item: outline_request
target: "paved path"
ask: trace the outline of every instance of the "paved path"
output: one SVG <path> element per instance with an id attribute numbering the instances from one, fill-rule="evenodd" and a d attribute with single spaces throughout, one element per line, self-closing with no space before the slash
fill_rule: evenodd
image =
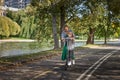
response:
<path id="1" fill-rule="evenodd" d="M 120 58 L 120 53 L 119 55 L 120 49 L 118 44 L 117 46 L 101 47 L 94 47 L 81 50 L 75 53 L 76 57 L 76 65 L 70 68 L 66 71 L 64 69 L 64 62 L 60 60 L 60 56 L 56 56 L 51 59 L 50 59 L 43 61 L 38 61 L 26 64 L 26 65 L 19 67 L 14 68 L 16 69 L 11 69 L 4 71 L 0 71 L 0 80 L 119 80 L 120 78 Z"/>

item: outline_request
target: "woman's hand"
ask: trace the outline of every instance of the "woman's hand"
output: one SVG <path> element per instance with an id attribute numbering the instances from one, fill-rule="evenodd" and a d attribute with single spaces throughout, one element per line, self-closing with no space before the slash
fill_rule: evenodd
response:
<path id="1" fill-rule="evenodd" d="M 65 39 L 63 37 L 62 41 L 65 42 Z"/>
<path id="2" fill-rule="evenodd" d="M 73 37 L 69 39 L 74 40 L 76 39 Z"/>

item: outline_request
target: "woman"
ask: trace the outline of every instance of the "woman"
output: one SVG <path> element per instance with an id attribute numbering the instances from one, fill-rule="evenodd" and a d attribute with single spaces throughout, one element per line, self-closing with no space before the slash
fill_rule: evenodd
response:
<path id="1" fill-rule="evenodd" d="M 75 64 L 74 55 L 74 44 L 75 36 L 73 32 L 72 33 L 72 29 L 71 31 L 67 25 L 65 25 L 63 31 L 61 35 L 61 38 L 64 43 L 64 45 L 62 55 L 62 60 L 68 60 L 67 66 L 68 64 L 70 67 L 71 64 Z M 71 61 L 72 58 L 72 63 Z M 67 54 L 68 53 L 70 54 Z"/>

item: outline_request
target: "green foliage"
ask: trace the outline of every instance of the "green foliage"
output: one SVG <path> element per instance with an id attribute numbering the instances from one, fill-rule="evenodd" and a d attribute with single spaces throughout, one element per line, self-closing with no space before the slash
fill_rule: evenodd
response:
<path id="1" fill-rule="evenodd" d="M 15 13 L 15 12 L 8 11 L 7 16 L 9 17 L 18 23 L 21 27 L 21 31 L 19 36 L 24 38 L 37 39 L 41 41 L 45 40 L 49 40 L 47 39 L 51 38 L 52 33 L 52 29 L 51 25 L 52 27 L 51 19 L 51 15 L 46 12 L 47 11 L 43 12 L 41 9 L 40 12 L 37 8 L 30 5 L 31 6 L 27 6 L 26 8 Z"/>
<path id="2" fill-rule="evenodd" d="M 119 10 L 120 4 L 120 0 L 107 0 L 108 4 L 109 11 L 113 11 L 111 12 L 115 15 L 120 15 L 120 8 Z"/>
<path id="3" fill-rule="evenodd" d="M 112 25 L 110 21 L 114 21 L 113 20 L 115 16 L 112 14 L 119 15 L 115 13 L 119 13 L 118 6 L 114 6 L 111 5 L 115 5 L 116 2 L 115 1 L 118 1 L 117 5 L 119 4 L 119 1 L 117 0 L 113 0 L 112 2 L 110 2 L 107 4 L 107 2 L 103 0 L 32 0 L 31 5 L 26 7 L 26 8 L 15 13 L 11 12 L 8 11 L 7 16 L 18 23 L 21 27 L 20 37 L 29 38 L 36 38 L 41 41 L 44 40 L 52 39 L 52 19 L 51 14 L 54 13 L 57 17 L 57 29 L 59 29 L 58 34 L 60 33 L 60 27 L 59 27 L 61 23 L 60 21 L 61 15 L 61 7 L 63 7 L 65 11 L 65 23 L 67 23 L 74 31 L 76 35 L 84 35 L 89 34 L 89 28 L 95 29 L 95 35 L 99 37 L 103 37 L 106 32 L 108 33 L 107 36 L 113 36 L 116 32 L 116 30 L 118 34 L 119 29 L 118 27 L 112 28 L 111 25 Z M 110 13 L 109 15 L 110 11 L 112 11 L 111 14 Z M 113 2 L 114 2 L 113 4 L 111 3 Z M 109 10 L 108 8 L 109 5 Z M 116 17 L 115 20 L 117 19 Z"/>
<path id="4" fill-rule="evenodd" d="M 35 19 L 34 12 L 34 8 L 33 8 L 29 6 L 27 7 L 26 8 L 26 9 L 21 10 L 17 12 L 7 11 L 7 16 L 18 23 L 21 27 L 21 31 L 19 36 L 21 37 L 28 38 L 32 38 L 33 31 L 35 30 Z"/>
<path id="5" fill-rule="evenodd" d="M 15 22 L 14 22 L 10 19 L 6 17 L 2 16 L 0 16 L 0 35 L 3 36 L 9 37 L 11 35 L 15 35 L 19 34 L 20 30 L 20 26 Z"/>

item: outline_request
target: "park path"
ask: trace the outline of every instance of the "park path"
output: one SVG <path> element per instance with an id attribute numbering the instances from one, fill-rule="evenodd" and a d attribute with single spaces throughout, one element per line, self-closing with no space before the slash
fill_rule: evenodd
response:
<path id="1" fill-rule="evenodd" d="M 112 50 L 114 53 L 118 53 L 117 54 L 113 57 L 111 57 L 112 60 L 117 61 L 117 62 L 113 62 L 113 64 L 117 65 L 117 69 L 116 70 L 117 73 L 116 75 L 118 79 L 120 76 L 119 77 L 118 73 L 120 73 L 119 67 L 120 65 L 118 62 L 119 60 L 120 62 L 120 55 L 118 54 L 119 51 L 118 47 L 119 46 L 104 46 L 100 47 L 96 46 L 94 47 L 82 49 L 76 52 L 75 51 L 76 59 L 76 65 L 72 67 L 67 71 L 65 71 L 63 67 L 65 63 L 66 62 L 62 61 L 61 62 L 60 55 L 52 57 L 52 58 L 41 61 L 37 61 L 28 63 L 22 66 L 17 67 L 13 69 L 11 69 L 4 71 L 0 71 L 0 80 L 77 80 L 88 80 L 86 79 L 80 79 L 81 75 L 86 72 L 89 68 L 91 66 L 98 60 L 107 54 L 112 53 Z M 97 73 L 98 72 L 100 72 L 98 68 L 98 71 L 96 72 L 97 75 L 98 78 L 97 78 L 94 76 L 92 76 L 93 72 L 92 74 L 88 73 L 90 74 L 92 79 L 89 78 L 91 80 L 111 80 L 109 79 L 105 77 L 109 77 L 108 76 L 104 76 L 105 74 L 104 72 L 103 77 L 100 77 L 100 75 L 102 75 Z M 100 67 L 104 69 L 101 70 L 107 70 L 107 68 L 111 66 L 109 62 L 105 62 L 109 65 L 104 66 Z M 86 77 L 88 74 L 84 74 L 86 75 L 82 77 L 84 78 L 88 78 Z M 114 80 L 114 78 L 116 76 L 110 76 L 113 78 L 112 80 Z M 118 49 L 118 51 L 114 52 L 117 49 Z M 115 58 L 116 60 L 113 59 Z M 114 70 L 113 67 L 112 69 Z M 110 59 L 109 61 L 111 61 Z M 116 80 L 118 80 L 117 78 Z M 109 71 L 108 72 L 109 74 Z"/>

